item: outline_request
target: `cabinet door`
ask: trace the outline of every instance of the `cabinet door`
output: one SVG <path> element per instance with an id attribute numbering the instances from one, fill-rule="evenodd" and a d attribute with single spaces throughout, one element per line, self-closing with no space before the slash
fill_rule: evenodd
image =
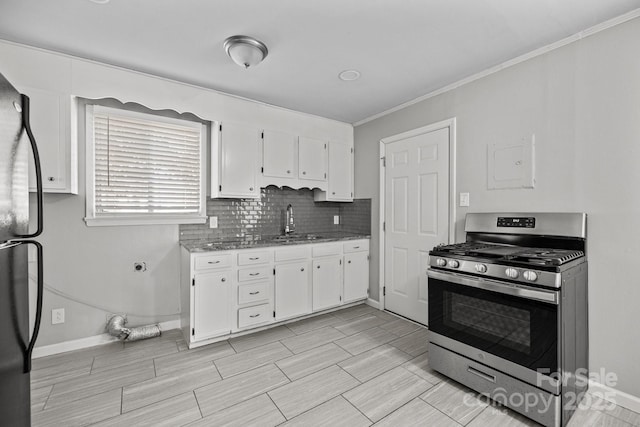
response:
<path id="1" fill-rule="evenodd" d="M 343 285 L 342 278 L 342 256 L 322 258 L 313 260 L 313 311 L 321 310 L 339 305 L 342 299 L 342 289 Z"/>
<path id="2" fill-rule="evenodd" d="M 43 191 L 53 193 L 68 193 L 77 194 L 77 157 L 75 148 L 72 144 L 70 133 L 70 98 L 53 91 L 26 87 L 21 89 L 30 99 L 30 123 L 38 148 L 42 171 Z M 29 190 L 35 192 L 36 190 L 35 170 L 32 155 L 29 159 Z"/>
<path id="3" fill-rule="evenodd" d="M 369 285 L 369 267 L 368 252 L 357 252 L 344 255 L 344 288 L 343 299 L 345 303 L 353 301 L 367 298 L 367 293 Z"/>
<path id="4" fill-rule="evenodd" d="M 263 175 L 270 177 L 288 178 L 293 179 L 297 177 L 297 169 L 296 165 L 297 153 L 297 136 L 280 132 L 265 130 L 263 134 Z"/>
<path id="5" fill-rule="evenodd" d="M 259 198 L 260 192 L 257 183 L 257 177 L 260 160 L 260 150 L 261 132 L 248 126 L 225 123 L 219 129 L 220 154 L 218 163 L 219 169 L 219 180 L 217 194 L 214 187 L 211 193 L 216 197 Z M 217 164 L 212 161 L 212 165 Z"/>
<path id="6" fill-rule="evenodd" d="M 327 162 L 327 144 L 325 141 L 306 137 L 299 137 L 299 161 L 298 178 L 306 180 L 326 181 L 326 174 L 327 170 L 326 166 Z"/>
<path id="7" fill-rule="evenodd" d="M 193 321 L 192 340 L 196 341 L 230 333 L 231 327 L 230 316 L 230 312 L 232 304 L 232 293 L 231 272 L 225 271 L 226 272 L 204 273 L 196 274 L 193 283 Z"/>
<path id="8" fill-rule="evenodd" d="M 336 142 L 329 142 L 328 189 L 328 200 L 353 201 L 353 155 L 351 146 L 349 145 Z"/>
<path id="9" fill-rule="evenodd" d="M 310 290 L 310 274 L 308 261 L 295 262 L 297 263 L 276 265 L 275 270 L 275 316 L 276 321 L 310 313 L 311 309 L 310 299 L 311 295 Z"/>

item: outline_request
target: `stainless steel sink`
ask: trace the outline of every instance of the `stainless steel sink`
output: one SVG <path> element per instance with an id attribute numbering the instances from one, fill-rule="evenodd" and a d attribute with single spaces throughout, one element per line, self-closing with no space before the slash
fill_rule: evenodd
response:
<path id="1" fill-rule="evenodd" d="M 320 236 L 313 234 L 291 234 L 287 235 L 280 235 L 273 238 L 273 240 L 280 242 L 307 241 L 311 241 L 320 238 Z"/>

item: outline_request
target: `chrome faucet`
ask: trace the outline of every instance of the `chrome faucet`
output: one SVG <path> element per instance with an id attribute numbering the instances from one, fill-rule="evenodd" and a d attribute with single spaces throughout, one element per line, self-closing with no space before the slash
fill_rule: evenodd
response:
<path id="1" fill-rule="evenodd" d="M 285 226 L 284 231 L 286 235 L 290 234 L 295 232 L 295 225 L 294 221 L 293 208 L 291 204 L 289 204 L 286 209 Z"/>

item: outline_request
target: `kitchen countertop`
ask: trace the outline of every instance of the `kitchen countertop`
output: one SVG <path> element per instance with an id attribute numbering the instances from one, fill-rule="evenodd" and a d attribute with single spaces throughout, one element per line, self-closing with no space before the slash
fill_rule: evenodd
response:
<path id="1" fill-rule="evenodd" d="M 191 253 L 244 249 L 260 247 L 287 246 L 294 245 L 329 242 L 345 240 L 370 239 L 370 235 L 353 233 L 339 232 L 332 232 L 330 233 L 321 233 L 295 234 L 288 236 L 254 236 L 250 239 L 243 240 L 217 241 L 207 241 L 209 240 L 181 242 L 181 245 Z"/>

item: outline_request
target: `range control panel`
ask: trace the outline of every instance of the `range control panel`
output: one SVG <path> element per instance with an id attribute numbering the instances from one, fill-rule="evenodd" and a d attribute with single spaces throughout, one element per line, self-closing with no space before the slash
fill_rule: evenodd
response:
<path id="1" fill-rule="evenodd" d="M 535 228 L 535 217 L 498 217 L 497 222 L 497 227 L 522 228 Z"/>

